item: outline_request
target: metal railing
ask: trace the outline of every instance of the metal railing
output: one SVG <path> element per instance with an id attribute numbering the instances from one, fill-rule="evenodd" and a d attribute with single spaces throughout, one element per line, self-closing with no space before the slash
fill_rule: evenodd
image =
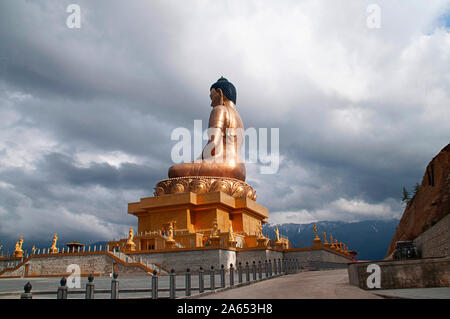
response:
<path id="1" fill-rule="evenodd" d="M 272 260 L 258 261 L 246 262 L 244 266 L 240 261 L 236 267 L 231 263 L 228 272 L 222 264 L 218 270 L 212 265 L 206 270 L 201 266 L 195 274 L 188 268 L 183 274 L 178 274 L 172 269 L 168 276 L 160 276 L 155 269 L 150 279 L 151 284 L 150 288 L 128 289 L 119 289 L 118 273 L 114 273 L 111 282 L 111 289 L 95 289 L 94 276 L 90 274 L 88 281 L 84 290 L 68 290 L 67 284 L 67 280 L 64 276 L 60 281 L 60 285 L 56 291 L 47 291 L 31 292 L 32 287 L 29 281 L 24 287 L 24 293 L 19 297 L 22 299 L 32 299 L 32 295 L 54 295 L 58 299 L 68 299 L 68 295 L 76 294 L 83 295 L 85 299 L 94 299 L 96 294 L 107 294 L 112 299 L 117 299 L 124 294 L 145 294 L 145 296 L 134 298 L 157 299 L 174 299 L 178 297 L 191 297 L 193 292 L 200 294 L 238 287 L 261 281 L 270 279 L 285 275 L 297 273 L 301 269 L 298 259 L 274 259 Z M 184 286 L 177 288 L 177 276 L 184 276 Z M 160 281 L 163 278 L 168 280 L 168 287 L 160 287 Z M 192 285 L 195 280 L 196 286 Z M 184 292 L 184 295 L 179 293 Z"/>

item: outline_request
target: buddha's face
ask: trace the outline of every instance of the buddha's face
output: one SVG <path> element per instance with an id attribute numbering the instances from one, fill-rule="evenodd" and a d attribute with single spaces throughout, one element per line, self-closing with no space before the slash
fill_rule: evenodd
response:
<path id="1" fill-rule="evenodd" d="M 223 104 L 223 95 L 220 93 L 222 93 L 220 89 L 217 89 L 217 90 L 213 88 L 210 92 L 211 104 L 212 107 Z"/>

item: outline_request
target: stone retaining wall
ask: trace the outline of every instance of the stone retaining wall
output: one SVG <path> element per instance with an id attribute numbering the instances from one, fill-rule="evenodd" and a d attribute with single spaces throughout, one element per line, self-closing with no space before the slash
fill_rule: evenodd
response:
<path id="1" fill-rule="evenodd" d="M 266 260 L 283 259 L 283 252 L 273 250 L 265 249 L 260 249 L 256 250 L 238 250 L 237 253 L 237 263 L 240 262 L 245 266 L 245 262 L 249 262 L 250 265 L 254 260 L 257 264 L 258 261 L 264 262 Z"/>
<path id="2" fill-rule="evenodd" d="M 380 268 L 380 279 L 381 289 L 421 288 L 438 287 L 450 287 L 450 258 L 446 257 L 444 258 L 414 259 L 410 260 L 382 261 L 350 263 L 348 268 L 348 272 L 350 284 L 368 290 L 367 279 L 374 271 L 367 272 L 367 269 L 370 264 L 377 264 Z"/>
<path id="3" fill-rule="evenodd" d="M 416 238 L 414 242 L 420 255 L 422 258 L 437 257 L 445 257 L 450 256 L 450 213 L 429 229 Z"/>
<path id="4" fill-rule="evenodd" d="M 299 260 L 301 267 L 317 267 L 321 269 L 320 265 L 325 265 L 325 269 L 338 268 L 343 268 L 341 266 L 353 261 L 349 257 L 345 257 L 335 252 L 323 249 L 311 250 L 297 250 L 294 249 L 284 252 L 284 257 L 289 259 L 292 258 L 296 258 Z"/>
<path id="5" fill-rule="evenodd" d="M 0 273 L 3 269 L 8 268 L 10 268 L 20 264 L 22 261 L 22 259 L 21 258 L 15 259 L 5 258 L 3 259 L 4 258 L 0 259 Z"/>
<path id="6" fill-rule="evenodd" d="M 232 263 L 235 267 L 239 262 L 243 264 L 261 261 L 279 259 L 293 259 L 297 258 L 301 266 L 322 269 L 340 268 L 351 260 L 334 252 L 323 249 L 291 249 L 285 252 L 268 249 L 222 249 L 208 248 L 206 249 L 184 249 L 160 252 L 154 251 L 129 253 L 129 256 L 145 265 L 155 264 L 170 272 L 171 268 L 178 272 L 185 272 L 188 267 L 194 273 L 198 272 L 199 268 L 203 267 L 205 271 L 210 269 L 211 264 L 218 270 L 223 264 L 227 271 Z M 138 275 L 147 274 L 146 270 L 136 264 L 127 264 L 121 260 L 117 260 L 110 254 L 106 252 L 81 252 L 79 253 L 48 255 L 36 255 L 28 261 L 28 276 L 41 276 L 64 275 L 69 264 L 76 264 L 80 266 L 82 274 L 110 275 L 113 271 L 113 265 L 117 264 L 117 272 L 128 275 L 134 274 Z M 25 272 L 25 264 L 17 269 L 0 274 L 0 277 L 23 276 Z"/>
<path id="7" fill-rule="evenodd" d="M 130 254 L 135 258 L 142 260 L 142 263 L 157 264 L 169 270 L 173 269 L 177 272 L 185 272 L 188 267 L 193 273 L 198 272 L 199 268 L 202 267 L 207 271 L 212 264 L 217 270 L 223 264 L 227 269 L 231 263 L 234 265 L 236 264 L 236 253 L 234 250 L 218 249 L 203 249 L 201 250 L 198 249 L 194 250 L 167 251 L 163 252 L 137 253 Z"/>
<path id="8" fill-rule="evenodd" d="M 60 254 L 54 255 L 35 255 L 19 268 L 3 273 L 1 277 L 25 276 L 26 267 L 28 267 L 28 277 L 39 276 L 50 276 L 63 275 L 67 274 L 67 267 L 72 264 L 77 264 L 80 268 L 81 275 L 87 275 L 91 274 L 100 275 L 110 275 L 113 271 L 114 264 L 116 264 L 117 271 L 122 274 L 148 274 L 145 270 L 140 267 L 131 265 L 126 266 L 121 262 L 116 260 L 111 256 L 105 252 L 93 252 L 87 253 Z"/>
<path id="9" fill-rule="evenodd" d="M 216 249 L 196 249 L 194 250 L 136 253 L 130 255 L 137 259 L 141 259 L 144 264 L 148 262 L 149 264 L 154 263 L 160 265 L 169 270 L 173 269 L 177 272 L 185 272 L 188 267 L 193 272 L 197 272 L 200 267 L 208 270 L 212 264 L 217 269 L 223 265 L 227 271 L 231 263 L 235 266 L 240 262 L 244 265 L 246 261 L 250 263 L 261 261 L 287 258 L 292 259 L 298 258 L 300 265 L 315 267 L 319 269 L 327 269 L 342 268 L 351 260 L 336 253 L 325 250 L 301 250 L 297 251 L 293 249 L 287 252 L 283 252 L 269 249 L 240 249 L 236 250 Z"/>

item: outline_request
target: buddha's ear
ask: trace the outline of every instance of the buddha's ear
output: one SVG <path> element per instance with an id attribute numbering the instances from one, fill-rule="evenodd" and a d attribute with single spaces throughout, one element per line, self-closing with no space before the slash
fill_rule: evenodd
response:
<path id="1" fill-rule="evenodd" d="M 216 90 L 220 96 L 220 105 L 224 105 L 224 98 L 225 98 L 223 93 L 221 89 L 219 88 L 216 89 Z"/>

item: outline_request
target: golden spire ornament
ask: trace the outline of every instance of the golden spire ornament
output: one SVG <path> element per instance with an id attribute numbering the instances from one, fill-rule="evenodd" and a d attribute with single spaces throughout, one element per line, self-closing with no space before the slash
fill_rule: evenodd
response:
<path id="1" fill-rule="evenodd" d="M 315 238 L 313 240 L 314 245 L 312 246 L 318 248 L 322 246 L 321 244 L 321 240 L 318 236 L 317 231 L 317 225 L 315 224 L 314 223 L 313 228 L 315 234 Z"/>
<path id="2" fill-rule="evenodd" d="M 323 235 L 324 239 L 323 244 L 325 247 L 329 247 L 330 245 L 327 240 L 326 236 L 326 232 L 324 231 L 323 230 Z"/>

